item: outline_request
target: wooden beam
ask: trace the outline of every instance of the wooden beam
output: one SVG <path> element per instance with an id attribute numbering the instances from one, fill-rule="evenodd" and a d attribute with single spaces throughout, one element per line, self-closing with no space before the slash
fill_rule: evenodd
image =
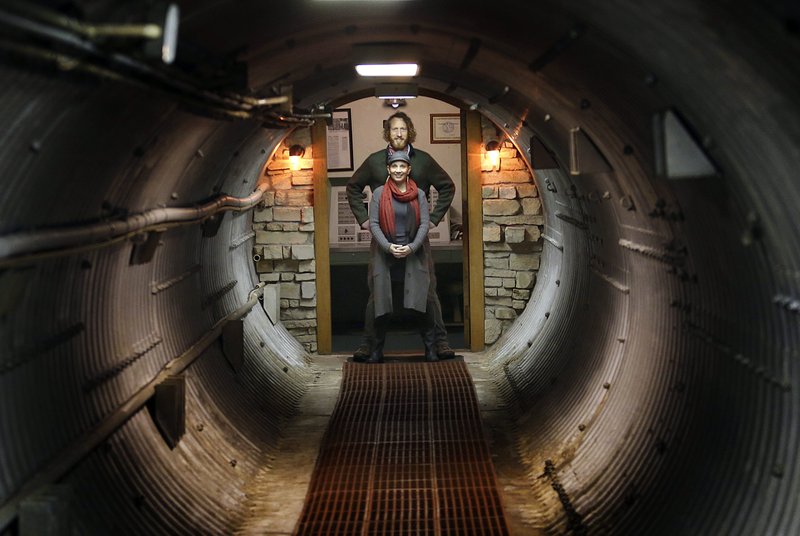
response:
<path id="1" fill-rule="evenodd" d="M 316 278 L 317 320 L 317 351 L 321 354 L 332 353 L 331 298 L 329 231 L 329 187 L 327 169 L 327 133 L 325 121 L 317 120 L 311 128 L 313 159 L 314 213 L 314 231 Z"/>
<path id="2" fill-rule="evenodd" d="M 466 141 L 462 176 L 463 208 L 464 233 L 463 242 L 465 248 L 464 281 L 468 283 L 465 301 L 465 341 L 471 351 L 479 351 L 484 349 L 485 333 L 484 317 L 485 313 L 484 284 L 482 200 L 481 167 L 481 117 L 477 111 L 466 111 L 462 138 Z"/>

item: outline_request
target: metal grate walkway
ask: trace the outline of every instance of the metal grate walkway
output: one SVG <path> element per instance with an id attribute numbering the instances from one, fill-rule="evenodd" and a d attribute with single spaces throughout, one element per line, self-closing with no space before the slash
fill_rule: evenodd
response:
<path id="1" fill-rule="evenodd" d="M 415 534 L 447 535 L 452 534 L 508 535 L 489 450 L 484 437 L 474 386 L 465 363 L 458 361 L 434 363 L 390 363 L 379 365 L 344 363 L 341 391 L 322 444 L 301 517 L 295 530 L 296 535 Z"/>

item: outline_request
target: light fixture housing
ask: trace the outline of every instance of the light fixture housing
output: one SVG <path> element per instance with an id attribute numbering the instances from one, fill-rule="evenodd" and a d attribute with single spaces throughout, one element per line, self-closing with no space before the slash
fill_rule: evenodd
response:
<path id="1" fill-rule="evenodd" d="M 166 64 L 172 64 L 176 56 L 180 13 L 178 6 L 175 4 L 168 4 L 162 32 L 162 38 L 161 55 L 162 61 Z"/>
<path id="2" fill-rule="evenodd" d="M 173 3 L 166 4 L 157 2 L 148 14 L 148 22 L 157 26 L 160 31 L 155 37 L 147 40 L 144 45 L 144 51 L 145 55 L 155 58 L 160 58 L 163 63 L 168 65 L 173 63 L 176 57 L 180 17 L 180 10 L 177 4 Z"/>
<path id="3" fill-rule="evenodd" d="M 376 84 L 374 96 L 381 99 L 412 99 L 418 97 L 418 88 L 416 84 L 408 83 L 403 83 L 399 84 Z"/>
<path id="4" fill-rule="evenodd" d="M 385 98 L 384 101 L 384 106 L 390 107 L 394 109 L 399 109 L 397 108 L 403 107 L 407 105 L 406 99 L 402 98 Z"/>
<path id="5" fill-rule="evenodd" d="M 501 145 L 499 141 L 495 140 L 491 140 L 485 143 L 486 155 L 493 169 L 497 169 L 499 165 L 500 159 L 500 149 Z"/>

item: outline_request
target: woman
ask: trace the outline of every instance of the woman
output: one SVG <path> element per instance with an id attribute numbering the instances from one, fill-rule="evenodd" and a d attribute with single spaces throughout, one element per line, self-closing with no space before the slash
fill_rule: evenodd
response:
<path id="1" fill-rule="evenodd" d="M 369 363 L 383 362 L 383 352 L 389 316 L 396 304 L 420 314 L 426 359 L 430 361 L 439 360 L 433 346 L 433 320 L 431 310 L 427 305 L 430 281 L 428 257 L 430 253 L 430 244 L 428 239 L 429 211 L 426 195 L 410 177 L 411 165 L 408 153 L 401 150 L 392 152 L 387 158 L 387 179 L 385 185 L 374 190 L 370 206 L 370 227 L 372 238 L 370 254 L 372 270 L 370 275 L 374 294 L 375 340 L 371 341 Z"/>

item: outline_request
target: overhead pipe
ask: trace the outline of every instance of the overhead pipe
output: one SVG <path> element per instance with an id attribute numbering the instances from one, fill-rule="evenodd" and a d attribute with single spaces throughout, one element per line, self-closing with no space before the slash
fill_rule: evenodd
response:
<path id="1" fill-rule="evenodd" d="M 221 93 L 200 89 L 186 74 L 157 69 L 130 56 L 103 50 L 84 37 L 96 35 L 88 30 L 95 27 L 59 15 L 45 16 L 48 12 L 40 9 L 32 10 L 16 2 L 11 5 L 21 11 L 24 15 L 0 9 L 0 24 L 12 28 L 39 39 L 45 39 L 69 48 L 81 56 L 75 57 L 32 45 L 22 46 L 7 41 L 1 44 L 6 49 L 19 54 L 36 57 L 62 65 L 72 63 L 76 68 L 81 67 L 92 74 L 122 80 L 129 83 L 142 84 L 192 100 L 193 104 L 207 107 L 216 113 L 222 113 L 231 117 L 246 119 L 262 119 L 278 123 L 283 126 L 311 125 L 314 119 L 307 116 L 296 116 L 289 112 L 275 112 L 271 107 L 291 102 L 288 95 L 269 97 L 255 97 L 229 92 Z M 134 29 L 121 27 L 119 31 L 140 31 L 139 37 L 153 38 L 147 24 Z M 108 30 L 112 25 L 101 25 Z M 27 16 L 43 19 L 36 20 Z"/>
<path id="2" fill-rule="evenodd" d="M 256 206 L 262 200 L 269 183 L 261 182 L 253 193 L 246 197 L 240 198 L 222 194 L 212 201 L 198 207 L 166 207 L 154 209 L 119 220 L 102 222 L 79 226 L 62 227 L 15 233 L 0 237 L 0 267 L 22 264 L 42 258 L 59 256 L 106 246 L 142 233 L 179 226 L 199 223 L 220 212 L 229 211 L 243 212 Z"/>

